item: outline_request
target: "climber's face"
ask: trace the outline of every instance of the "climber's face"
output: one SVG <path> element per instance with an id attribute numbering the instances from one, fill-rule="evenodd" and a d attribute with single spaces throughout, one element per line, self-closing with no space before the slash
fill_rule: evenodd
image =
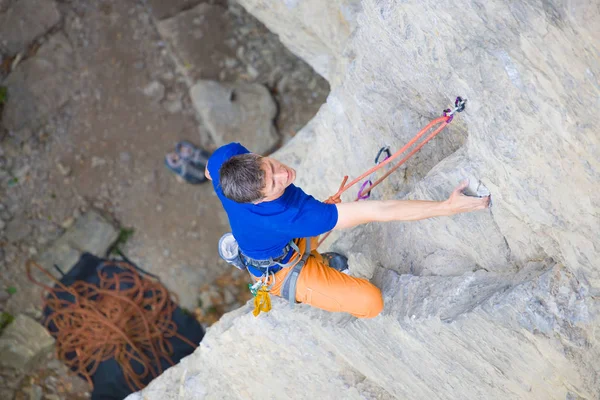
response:
<path id="1" fill-rule="evenodd" d="M 296 175 L 296 171 L 292 168 L 270 157 L 265 157 L 261 159 L 263 172 L 265 173 L 265 186 L 263 190 L 264 197 L 261 202 L 274 200 L 280 197 L 284 193 L 285 189 L 295 181 Z"/>

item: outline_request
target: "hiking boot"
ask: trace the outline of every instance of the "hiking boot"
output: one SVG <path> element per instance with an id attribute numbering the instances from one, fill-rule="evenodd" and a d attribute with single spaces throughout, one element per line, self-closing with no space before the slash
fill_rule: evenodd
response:
<path id="1" fill-rule="evenodd" d="M 326 252 L 321 254 L 322 258 L 329 267 L 339 271 L 347 274 L 349 271 L 348 262 L 348 258 L 341 254 L 334 252 Z"/>

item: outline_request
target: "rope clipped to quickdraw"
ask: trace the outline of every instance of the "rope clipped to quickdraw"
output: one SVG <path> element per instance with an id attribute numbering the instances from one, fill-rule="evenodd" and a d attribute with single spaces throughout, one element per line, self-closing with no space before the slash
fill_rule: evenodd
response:
<path id="1" fill-rule="evenodd" d="M 361 186 L 358 192 L 356 201 L 361 200 L 365 200 L 370 198 L 373 181 L 374 172 Z M 391 157 L 391 152 L 390 154 L 389 146 L 383 146 L 378 152 L 374 162 L 376 166 L 377 165 Z M 380 159 L 383 154 L 386 156 L 381 160 Z"/>
<path id="2" fill-rule="evenodd" d="M 399 150 L 390 156 L 347 184 L 348 176 L 344 176 L 341 184 L 337 192 L 326 200 L 325 203 L 332 204 L 337 204 L 341 202 L 341 195 L 351 187 L 380 169 L 396 160 L 428 132 L 432 129 L 435 128 L 430 134 L 395 165 L 391 168 L 380 178 L 368 186 L 368 193 L 402 165 L 428 142 L 440 133 L 453 119 L 456 113 L 464 111 L 467 100 L 460 97 L 457 97 L 454 103 L 455 107 L 451 109 L 445 109 L 442 116 L 433 120 L 420 131 L 404 146 Z M 323 241 L 329 236 L 330 232 L 322 236 L 318 244 L 320 246 Z M 364 191 L 360 188 L 359 195 Z M 358 197 L 355 201 L 360 200 Z"/>
<path id="3" fill-rule="evenodd" d="M 268 313 L 271 309 L 271 301 L 269 291 L 266 287 L 263 286 L 259 289 L 258 289 L 254 298 L 254 309 L 252 313 L 256 317 L 262 312 Z"/>

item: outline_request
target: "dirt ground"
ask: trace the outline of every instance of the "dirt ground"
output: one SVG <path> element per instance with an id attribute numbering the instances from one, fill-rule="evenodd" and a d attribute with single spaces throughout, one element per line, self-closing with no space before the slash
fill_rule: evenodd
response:
<path id="1" fill-rule="evenodd" d="M 100 209 L 110 215 L 123 227 L 134 229 L 134 234 L 123 248 L 126 254 L 143 268 L 159 276 L 166 286 L 179 296 L 182 306 L 192 310 L 199 308 L 199 298 L 203 304 L 197 315 L 207 326 L 228 309 L 213 297 L 233 296 L 237 305 L 247 297 L 243 294 L 245 277 L 231 273 L 230 267 L 217 257 L 218 238 L 229 229 L 227 218 L 209 183 L 196 186 L 179 183 L 164 166 L 163 159 L 178 140 L 186 139 L 213 151 L 215 145 L 195 113 L 188 95 L 189 85 L 174 61 L 172 51 L 159 34 L 156 25 L 158 9 L 167 14 L 176 4 L 165 0 L 152 2 L 107 0 L 103 1 L 72 0 L 58 2 L 62 22 L 52 31 L 64 33 L 73 47 L 72 60 L 75 66 L 68 89 L 71 99 L 41 127 L 25 133 L 5 132 L 0 143 L 0 168 L 20 176 L 17 184 L 3 181 L 0 188 L 0 212 L 5 226 L 12 221 L 22 221 L 28 233 L 15 243 L 2 239 L 0 250 L 0 291 L 11 287 L 13 293 L 0 307 L 13 314 L 24 312 L 37 318 L 41 316 L 39 291 L 31 285 L 24 273 L 24 262 L 52 243 L 82 213 L 92 208 Z M 316 112 L 328 93 L 327 84 L 306 66 L 302 71 L 286 82 L 294 101 L 278 101 L 280 109 L 277 125 L 285 141 Z M 283 76 L 267 83 L 268 66 L 259 68 L 258 76 L 248 78 L 246 65 L 239 61 L 220 75 L 226 80 L 257 81 L 270 85 L 273 93 Z M 49 369 L 56 376 L 65 373 L 50 359 L 35 375 L 20 381 L 17 398 L 27 398 L 31 385 L 48 379 Z M 76 380 L 68 382 L 52 393 L 60 398 L 85 398 L 88 388 Z M 273 46 L 267 50 L 276 54 L 271 58 L 285 60 L 293 57 L 282 48 Z M 156 84 L 165 91 L 160 96 L 144 94 L 144 88 Z M 266 29 L 253 20 L 248 28 L 266 37 Z M 215 43 L 230 54 L 231 43 Z M 309 91 L 299 89 L 316 80 Z M 235 45 L 244 46 L 244 36 Z M 213 2 L 227 8 L 225 2 Z M 238 20 L 250 21 L 247 15 Z M 200 2 L 187 2 L 186 7 Z"/>

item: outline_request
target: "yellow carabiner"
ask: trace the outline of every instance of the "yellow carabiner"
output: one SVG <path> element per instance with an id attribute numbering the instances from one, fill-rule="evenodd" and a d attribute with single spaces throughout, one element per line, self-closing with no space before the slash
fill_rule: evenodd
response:
<path id="1" fill-rule="evenodd" d="M 256 295 L 254 299 L 254 307 L 253 314 L 256 318 L 260 313 L 261 311 L 265 313 L 271 311 L 271 301 L 268 289 L 263 286 L 258 290 Z"/>

